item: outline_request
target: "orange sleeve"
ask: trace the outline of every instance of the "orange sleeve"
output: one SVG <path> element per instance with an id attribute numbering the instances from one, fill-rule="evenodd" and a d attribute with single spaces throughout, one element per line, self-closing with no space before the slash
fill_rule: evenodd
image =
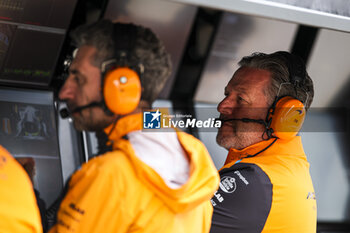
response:
<path id="1" fill-rule="evenodd" d="M 9 153 L 5 149 L 0 146 L 0 190 L 1 188 L 0 197 L 0 232 L 23 233 L 42 233 L 42 229 L 39 211 L 36 202 L 35 194 L 34 193 L 31 182 L 25 171 Z"/>
<path id="2" fill-rule="evenodd" d="M 74 174 L 70 182 L 69 189 L 60 207 L 57 217 L 57 223 L 50 231 L 50 233 L 58 232 L 61 233 L 65 232 L 84 233 L 115 232 L 126 232 L 131 218 L 126 214 L 125 209 L 122 205 L 123 193 L 121 187 L 125 184 L 115 176 L 118 171 L 112 171 L 106 166 L 99 166 L 91 161 Z"/>

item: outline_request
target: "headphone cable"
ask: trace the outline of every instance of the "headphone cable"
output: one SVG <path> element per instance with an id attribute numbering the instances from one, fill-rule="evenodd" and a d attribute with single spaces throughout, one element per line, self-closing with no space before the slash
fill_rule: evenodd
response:
<path id="1" fill-rule="evenodd" d="M 272 141 L 274 142 L 271 142 L 268 146 L 256 153 L 252 155 L 248 155 L 247 157 L 244 158 L 249 158 L 254 157 L 261 153 L 265 151 L 269 148 L 276 142 L 278 138 L 276 136 L 274 140 Z"/>

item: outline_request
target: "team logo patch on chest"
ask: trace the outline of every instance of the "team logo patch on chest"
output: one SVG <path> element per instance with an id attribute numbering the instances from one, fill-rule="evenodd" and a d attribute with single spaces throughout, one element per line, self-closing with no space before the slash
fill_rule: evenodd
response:
<path id="1" fill-rule="evenodd" d="M 219 185 L 221 190 L 227 193 L 233 193 L 236 189 L 236 182 L 235 178 L 229 176 L 226 176 L 222 177 Z"/>

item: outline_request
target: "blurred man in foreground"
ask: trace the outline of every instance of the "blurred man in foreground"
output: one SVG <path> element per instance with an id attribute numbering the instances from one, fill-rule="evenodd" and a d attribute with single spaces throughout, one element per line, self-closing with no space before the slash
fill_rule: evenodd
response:
<path id="1" fill-rule="evenodd" d="M 27 174 L 21 166 L 4 148 L 0 146 L 0 223 L 0 232 L 17 233 L 41 233 L 42 231 L 40 216 L 31 182 Z"/>

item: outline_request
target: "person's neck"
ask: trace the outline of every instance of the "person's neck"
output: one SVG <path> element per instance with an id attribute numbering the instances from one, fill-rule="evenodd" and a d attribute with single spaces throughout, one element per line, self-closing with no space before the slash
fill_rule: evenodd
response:
<path id="1" fill-rule="evenodd" d="M 103 129 L 95 132 L 98 142 L 98 154 L 103 154 L 109 151 L 112 151 L 113 146 L 111 142 L 110 144 L 109 134 L 110 135 L 114 129 L 114 127 L 112 127 L 111 131 L 107 134 L 105 130 Z M 109 126 L 113 125 L 112 124 L 116 125 L 119 120 L 123 118 L 131 115 L 140 113 L 141 112 L 145 109 L 149 109 L 150 107 L 150 105 L 147 101 L 141 100 L 139 104 L 135 110 L 130 113 L 123 115 L 114 115 L 113 120 Z"/>
<path id="2" fill-rule="evenodd" d="M 239 144 L 233 146 L 228 149 L 229 150 L 231 149 L 242 150 L 246 148 L 261 142 L 264 141 L 261 137 L 257 137 L 253 139 L 251 138 L 248 142 L 247 140 Z"/>
<path id="3" fill-rule="evenodd" d="M 107 152 L 112 151 L 113 147 L 114 146 L 110 143 L 107 142 L 109 142 L 108 135 L 103 131 L 105 130 L 99 130 L 101 131 L 96 131 L 95 134 L 97 139 L 98 145 L 98 150 L 97 155 L 101 155 L 106 153 Z"/>

